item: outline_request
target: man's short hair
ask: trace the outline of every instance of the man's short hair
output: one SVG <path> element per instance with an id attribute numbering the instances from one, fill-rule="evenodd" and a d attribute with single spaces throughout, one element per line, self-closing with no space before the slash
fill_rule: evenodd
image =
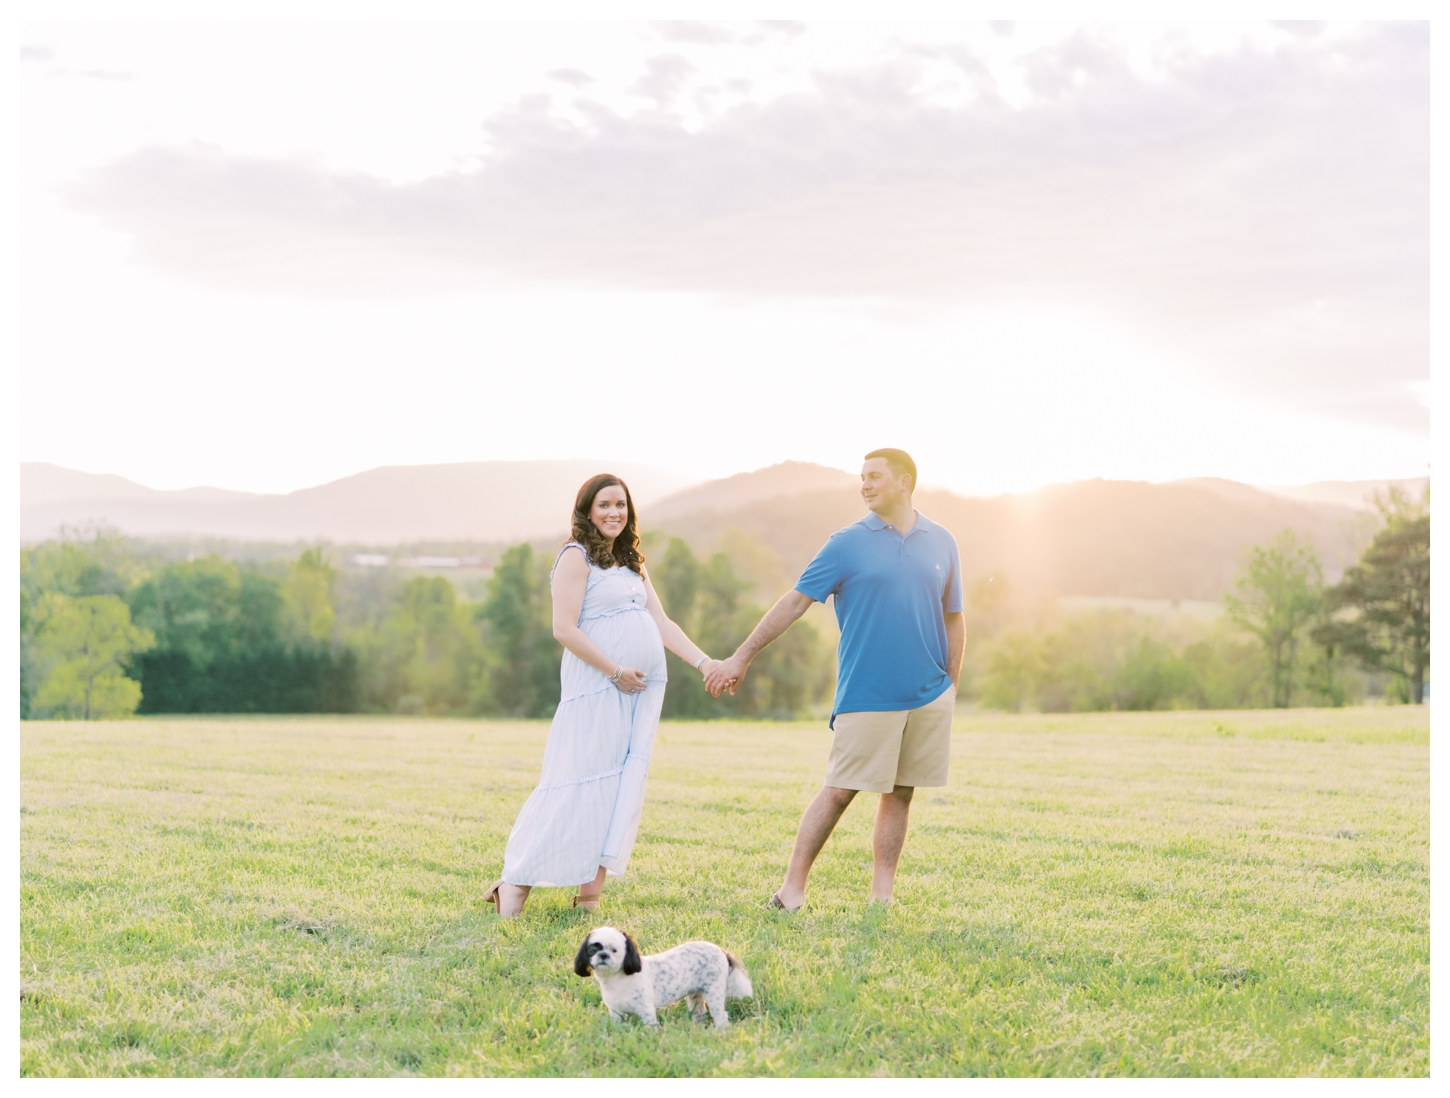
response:
<path id="1" fill-rule="evenodd" d="M 911 478 L 911 489 L 914 493 L 918 483 L 916 465 L 911 456 L 902 450 L 893 448 L 875 449 L 866 455 L 864 460 L 879 458 L 886 460 L 894 476 L 898 478 L 909 474 Z"/>

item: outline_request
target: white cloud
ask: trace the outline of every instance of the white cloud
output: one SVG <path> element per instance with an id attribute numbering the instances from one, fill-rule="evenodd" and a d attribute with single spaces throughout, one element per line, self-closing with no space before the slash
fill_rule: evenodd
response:
<path id="1" fill-rule="evenodd" d="M 75 72 L 135 72 L 135 81 L 49 80 L 47 63 L 21 66 L 18 333 L 27 357 L 16 400 L 39 410 L 17 426 L 24 457 L 122 472 L 152 484 L 288 489 L 378 464 L 603 453 L 718 475 L 791 457 L 849 466 L 885 438 L 912 448 L 935 482 L 985 492 L 1083 476 L 1221 475 L 1273 483 L 1420 473 L 1428 447 L 1428 35 L 1416 26 L 1121 28 L 831 25 L 785 28 L 713 23 L 704 35 L 646 26 L 60 27 L 26 31 Z"/>
<path id="2" fill-rule="evenodd" d="M 202 144 L 145 147 L 86 173 L 64 191 L 72 205 L 131 235 L 141 258 L 165 268 L 227 283 L 314 293 L 424 292 L 465 281 L 521 280 L 744 297 L 900 299 L 940 307 L 1019 299 L 1115 310 L 1177 335 L 1215 361 L 1214 368 L 1292 401 L 1308 395 L 1336 413 L 1421 425 L 1424 413 L 1405 387 L 1428 370 L 1428 29 L 1382 24 L 1348 36 L 1299 28 L 1266 42 L 1243 41 L 1206 52 L 1163 37 L 1150 49 L 1088 27 L 1014 54 L 1018 107 L 985 48 L 970 42 L 895 43 L 864 61 L 817 68 L 797 91 L 710 108 L 721 75 L 678 52 L 649 55 L 631 85 L 598 89 L 566 69 L 572 89 L 526 95 L 485 121 L 489 151 L 474 167 L 401 183 L 304 159 L 246 156 Z M 695 24 L 655 32 L 677 44 L 736 42 L 735 29 Z"/>

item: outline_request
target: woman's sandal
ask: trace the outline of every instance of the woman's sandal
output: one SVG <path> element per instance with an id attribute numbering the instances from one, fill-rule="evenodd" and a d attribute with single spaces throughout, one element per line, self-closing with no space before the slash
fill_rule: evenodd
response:
<path id="1" fill-rule="evenodd" d="M 500 902 L 499 897 L 499 890 L 504 882 L 501 877 L 491 885 L 484 895 L 484 902 L 499 906 Z"/>
<path id="2" fill-rule="evenodd" d="M 573 899 L 572 906 L 579 909 L 591 911 L 597 909 L 599 905 L 601 896 L 587 897 L 577 894 Z"/>
<path id="3" fill-rule="evenodd" d="M 787 907 L 777 893 L 772 895 L 767 904 L 768 909 L 774 910 L 778 910 L 787 914 L 793 914 L 799 911 L 803 905 L 795 907 Z"/>

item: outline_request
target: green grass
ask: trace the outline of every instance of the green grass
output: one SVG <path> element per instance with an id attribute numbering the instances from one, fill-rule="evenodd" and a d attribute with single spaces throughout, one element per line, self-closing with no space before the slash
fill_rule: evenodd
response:
<path id="1" fill-rule="evenodd" d="M 854 804 L 819 861 L 806 911 L 788 918 L 761 906 L 778 882 L 801 809 L 818 786 L 829 740 L 821 724 L 665 724 L 659 735 L 641 833 L 628 879 L 610 881 L 601 913 L 570 910 L 567 890 L 538 890 L 524 919 L 504 924 L 479 897 L 497 870 L 512 819 L 536 779 L 546 725 L 410 719 L 203 719 L 21 726 L 21 1065 L 27 1075 L 795 1075 L 1425 1075 L 1428 1071 L 1428 718 L 1424 711 L 1384 710 L 959 718 L 949 788 L 919 792 L 893 909 L 865 909 L 872 802 Z M 574 977 L 570 960 L 588 928 L 604 922 L 632 931 L 648 953 L 699 936 L 737 952 L 753 974 L 757 998 L 730 1005 L 735 1027 L 716 1034 L 671 1007 L 658 1030 L 608 1024 L 595 982 Z"/>

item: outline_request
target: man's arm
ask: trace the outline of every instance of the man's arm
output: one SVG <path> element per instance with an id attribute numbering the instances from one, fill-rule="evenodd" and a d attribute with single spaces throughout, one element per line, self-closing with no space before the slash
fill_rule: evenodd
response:
<path id="1" fill-rule="evenodd" d="M 766 614 L 748 637 L 730 658 L 716 665 L 706 678 L 706 686 L 715 698 L 726 688 L 733 695 L 749 664 L 756 654 L 776 639 L 804 614 L 814 600 L 797 590 L 792 589 L 782 596 Z"/>
<path id="2" fill-rule="evenodd" d="M 948 652 L 947 656 L 948 672 L 952 682 L 954 691 L 958 689 L 965 646 L 965 627 L 964 614 L 960 612 L 944 612 L 944 619 L 948 642 Z"/>

